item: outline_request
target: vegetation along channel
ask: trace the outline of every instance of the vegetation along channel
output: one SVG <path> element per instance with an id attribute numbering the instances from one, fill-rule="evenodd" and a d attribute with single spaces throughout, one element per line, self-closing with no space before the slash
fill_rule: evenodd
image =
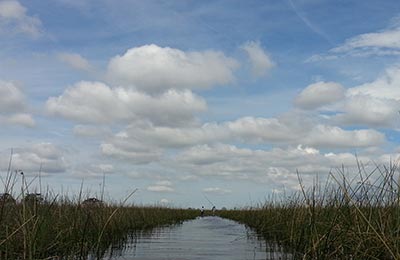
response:
<path id="1" fill-rule="evenodd" d="M 400 0 L 0 0 L 0 260 L 400 260 Z"/>
<path id="2" fill-rule="evenodd" d="M 400 259 L 400 197 L 397 165 L 393 164 L 387 167 L 377 166 L 371 173 L 359 172 L 363 181 L 347 178 L 345 173 L 339 170 L 335 174 L 331 172 L 331 180 L 305 189 L 299 176 L 301 190 L 288 196 L 274 197 L 257 206 L 238 209 L 208 210 L 172 208 L 156 206 L 145 206 L 125 205 L 126 200 L 119 203 L 106 203 L 96 198 L 84 199 L 52 195 L 49 191 L 44 195 L 28 192 L 28 186 L 19 193 L 9 190 L 18 173 L 7 173 L 5 191 L 0 198 L 0 259 L 198 259 Z M 134 196 L 135 190 L 127 197 Z"/>

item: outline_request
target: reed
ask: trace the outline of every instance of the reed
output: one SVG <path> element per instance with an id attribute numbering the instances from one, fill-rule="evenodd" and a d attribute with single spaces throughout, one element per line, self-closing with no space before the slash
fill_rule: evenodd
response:
<path id="1" fill-rule="evenodd" d="M 254 229 L 268 241 L 282 245 L 297 259 L 400 259 L 400 195 L 398 171 L 398 164 L 392 164 L 385 166 L 374 165 L 372 169 L 368 170 L 360 163 L 356 173 L 350 174 L 343 168 L 329 174 L 329 179 L 323 185 L 315 184 L 306 190 L 299 175 L 300 191 L 288 197 L 282 197 L 273 201 L 268 201 L 256 207 L 237 210 L 218 211 L 219 216 L 239 221 Z"/>
<path id="2" fill-rule="evenodd" d="M 154 206 L 145 206 L 125 205 L 126 201 L 119 203 L 109 203 L 93 200 L 82 202 L 82 194 L 72 199 L 65 196 L 57 196 L 48 191 L 44 196 L 33 193 L 28 193 L 29 184 L 25 186 L 25 180 L 22 181 L 22 188 L 20 193 L 14 193 L 13 188 L 16 180 L 24 177 L 19 173 L 8 172 L 2 183 L 5 183 L 4 194 L 8 194 L 4 199 L 0 199 L 0 260 L 7 259 L 88 259 L 88 256 L 97 259 L 101 259 L 104 253 L 112 246 L 123 246 L 125 241 L 135 233 L 161 226 L 179 223 L 185 220 L 194 218 L 198 215 L 198 211 Z"/>

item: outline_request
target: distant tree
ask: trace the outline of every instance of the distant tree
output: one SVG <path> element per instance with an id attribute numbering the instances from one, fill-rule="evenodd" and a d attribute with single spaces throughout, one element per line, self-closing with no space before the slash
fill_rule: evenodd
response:
<path id="1" fill-rule="evenodd" d="M 28 203 L 36 204 L 41 203 L 45 200 L 44 199 L 40 193 L 29 193 L 24 197 L 23 202 Z"/>
<path id="2" fill-rule="evenodd" d="M 7 193 L 4 193 L 0 194 L 0 204 L 9 204 L 14 203 L 16 202 L 14 198 L 13 198 L 11 194 Z"/>
<path id="3" fill-rule="evenodd" d="M 96 198 L 89 198 L 85 200 L 82 203 L 83 206 L 100 206 L 104 205 L 104 202 Z"/>

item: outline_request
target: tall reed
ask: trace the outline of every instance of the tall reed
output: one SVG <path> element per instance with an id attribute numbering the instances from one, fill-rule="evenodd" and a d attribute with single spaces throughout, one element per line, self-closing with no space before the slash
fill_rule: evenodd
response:
<path id="1" fill-rule="evenodd" d="M 358 171 L 352 175 L 346 172 L 345 168 L 339 169 L 335 172 L 330 173 L 330 179 L 324 184 L 315 184 L 306 190 L 299 175 L 300 191 L 289 197 L 283 197 L 278 200 L 269 201 L 255 208 L 221 211 L 217 213 L 222 217 L 229 218 L 246 224 L 255 229 L 269 241 L 281 244 L 298 259 L 400 259 L 400 195 L 398 171 L 398 164 L 392 164 L 385 166 L 376 165 L 369 171 L 359 162 Z"/>
<path id="2" fill-rule="evenodd" d="M 0 260 L 7 259 L 86 259 L 90 255 L 96 258 L 100 259 L 106 250 L 113 245 L 123 245 L 128 236 L 136 232 L 164 225 L 179 223 L 185 220 L 194 218 L 199 214 L 194 210 L 188 210 L 155 206 L 143 206 L 127 205 L 123 202 L 119 203 L 82 203 L 81 195 L 76 198 L 70 198 L 63 196 L 57 196 L 48 191 L 44 196 L 28 192 L 29 186 L 21 173 L 17 172 L 12 173 L 9 171 L 3 180 L 5 184 L 4 193 L 14 195 L 14 199 L 7 195 L 8 199 L 0 199 Z M 15 181 L 23 178 L 21 192 L 13 192 Z"/>

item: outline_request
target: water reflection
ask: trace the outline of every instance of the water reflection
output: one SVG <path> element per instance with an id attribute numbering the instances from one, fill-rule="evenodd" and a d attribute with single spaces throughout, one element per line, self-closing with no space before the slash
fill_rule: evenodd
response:
<path id="1" fill-rule="evenodd" d="M 144 233 L 133 235 L 130 241 L 123 250 L 110 252 L 104 259 L 121 260 L 128 260 L 132 259 L 141 260 L 165 260 L 169 259 L 178 260 L 211 260 L 209 259 L 230 260 L 291 259 L 291 255 L 281 253 L 283 250 L 276 245 L 268 245 L 255 234 L 244 226 L 233 221 L 216 217 L 205 217 L 185 222 L 181 225 L 177 225 L 170 227 L 159 228 L 150 233 Z"/>

